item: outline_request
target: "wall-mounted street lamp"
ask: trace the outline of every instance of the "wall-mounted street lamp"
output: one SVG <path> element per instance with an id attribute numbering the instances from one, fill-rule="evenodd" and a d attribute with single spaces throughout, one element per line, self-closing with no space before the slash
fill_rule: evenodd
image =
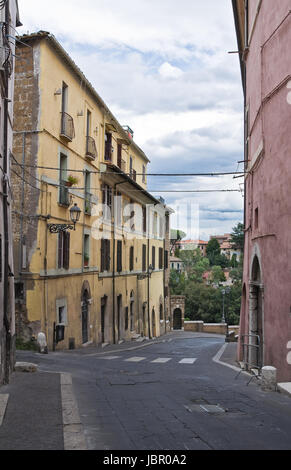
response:
<path id="1" fill-rule="evenodd" d="M 146 274 L 141 274 L 137 276 L 138 280 L 143 280 L 147 278 L 151 278 L 152 275 L 154 271 L 154 269 L 152 265 L 150 265 L 148 269 L 148 273 Z"/>
<path id="2" fill-rule="evenodd" d="M 70 210 L 70 218 L 72 222 L 72 224 L 49 224 L 48 227 L 50 232 L 53 233 L 57 233 L 64 232 L 68 230 L 76 230 L 76 224 L 80 219 L 81 213 L 81 209 L 77 206 L 76 202 L 73 207 Z"/>

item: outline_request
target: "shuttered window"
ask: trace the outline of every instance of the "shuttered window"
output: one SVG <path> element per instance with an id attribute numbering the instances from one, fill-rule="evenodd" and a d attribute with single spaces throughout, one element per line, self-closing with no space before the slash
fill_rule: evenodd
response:
<path id="1" fill-rule="evenodd" d="M 159 248 L 159 269 L 163 269 L 163 248 Z"/>
<path id="2" fill-rule="evenodd" d="M 63 232 L 59 233 L 58 240 L 58 268 L 60 269 L 64 269 L 68 270 L 69 269 L 70 259 L 70 233 L 65 231 L 66 232 Z"/>
<path id="3" fill-rule="evenodd" d="M 152 266 L 154 270 L 156 266 L 156 252 L 155 247 L 152 247 Z"/>
<path id="4" fill-rule="evenodd" d="M 102 239 L 101 242 L 101 272 L 108 271 L 110 271 L 110 240 L 104 239 Z"/>
<path id="5" fill-rule="evenodd" d="M 105 135 L 105 161 L 111 161 L 112 159 L 112 134 L 107 132 Z"/>
<path id="6" fill-rule="evenodd" d="M 145 272 L 146 272 L 146 261 L 147 249 L 146 245 L 143 245 L 142 254 L 142 271 Z"/>
<path id="7" fill-rule="evenodd" d="M 134 246 L 130 247 L 130 271 L 133 271 L 134 269 L 134 247 L 132 247 Z"/>
<path id="8" fill-rule="evenodd" d="M 117 272 L 122 272 L 122 241 L 117 240 Z"/>

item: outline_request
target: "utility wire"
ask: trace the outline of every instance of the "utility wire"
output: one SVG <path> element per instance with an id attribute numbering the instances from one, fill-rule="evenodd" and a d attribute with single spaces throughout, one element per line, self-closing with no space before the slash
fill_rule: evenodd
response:
<path id="1" fill-rule="evenodd" d="M 243 171 L 236 171 L 234 172 L 220 172 L 198 173 L 147 173 L 146 176 L 161 176 L 172 177 L 199 176 L 216 176 L 239 175 L 243 175 L 247 172 Z M 118 173 L 109 171 L 104 172 L 99 170 L 86 170 L 66 169 L 66 172 L 73 172 L 85 174 L 85 173 L 90 174 L 113 174 L 118 175 Z M 28 165 L 26 164 L 22 166 L 32 168 L 45 169 L 55 171 L 60 171 L 64 169 L 57 167 L 51 167 L 35 165 Z M 136 173 L 136 176 L 144 176 L 144 173 Z M 123 175 L 132 176 L 132 173 L 123 173 Z"/>

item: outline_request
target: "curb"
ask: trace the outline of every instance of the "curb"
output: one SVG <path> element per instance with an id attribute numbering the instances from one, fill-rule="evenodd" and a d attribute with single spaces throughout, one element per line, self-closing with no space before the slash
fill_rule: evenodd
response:
<path id="1" fill-rule="evenodd" d="M 72 380 L 71 374 L 65 373 L 61 373 L 60 382 L 61 380 L 61 390 L 62 406 L 63 424 L 64 450 L 87 450 L 83 426 L 81 422 L 79 414 L 78 407 L 73 391 Z"/>
<path id="2" fill-rule="evenodd" d="M 229 343 L 225 343 L 218 352 L 212 359 L 214 362 L 224 366 L 228 367 L 237 372 L 242 372 L 240 373 L 248 374 L 240 368 L 222 361 L 220 361 L 220 359 L 223 354 Z"/>
<path id="3" fill-rule="evenodd" d="M 0 427 L 3 423 L 3 422 L 7 406 L 8 402 L 9 396 L 8 394 L 0 394 Z"/>

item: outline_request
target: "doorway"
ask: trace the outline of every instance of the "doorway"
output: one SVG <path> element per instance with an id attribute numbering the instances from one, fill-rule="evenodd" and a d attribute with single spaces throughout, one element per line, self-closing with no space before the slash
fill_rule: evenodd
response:
<path id="1" fill-rule="evenodd" d="M 181 330 L 182 328 L 182 313 L 181 309 L 178 308 L 174 310 L 173 319 L 173 329 L 176 330 Z"/>
<path id="2" fill-rule="evenodd" d="M 89 294 L 87 290 L 86 289 L 83 293 L 82 298 L 82 343 L 84 344 L 88 343 L 89 339 L 88 321 L 89 319 Z"/>
<path id="3" fill-rule="evenodd" d="M 252 280 L 250 286 L 249 303 L 250 301 L 249 316 L 249 332 L 250 336 L 249 357 L 249 361 L 252 366 L 263 367 L 263 343 L 264 339 L 263 330 L 263 288 L 260 264 L 257 256 L 254 257 L 252 269 Z"/>

